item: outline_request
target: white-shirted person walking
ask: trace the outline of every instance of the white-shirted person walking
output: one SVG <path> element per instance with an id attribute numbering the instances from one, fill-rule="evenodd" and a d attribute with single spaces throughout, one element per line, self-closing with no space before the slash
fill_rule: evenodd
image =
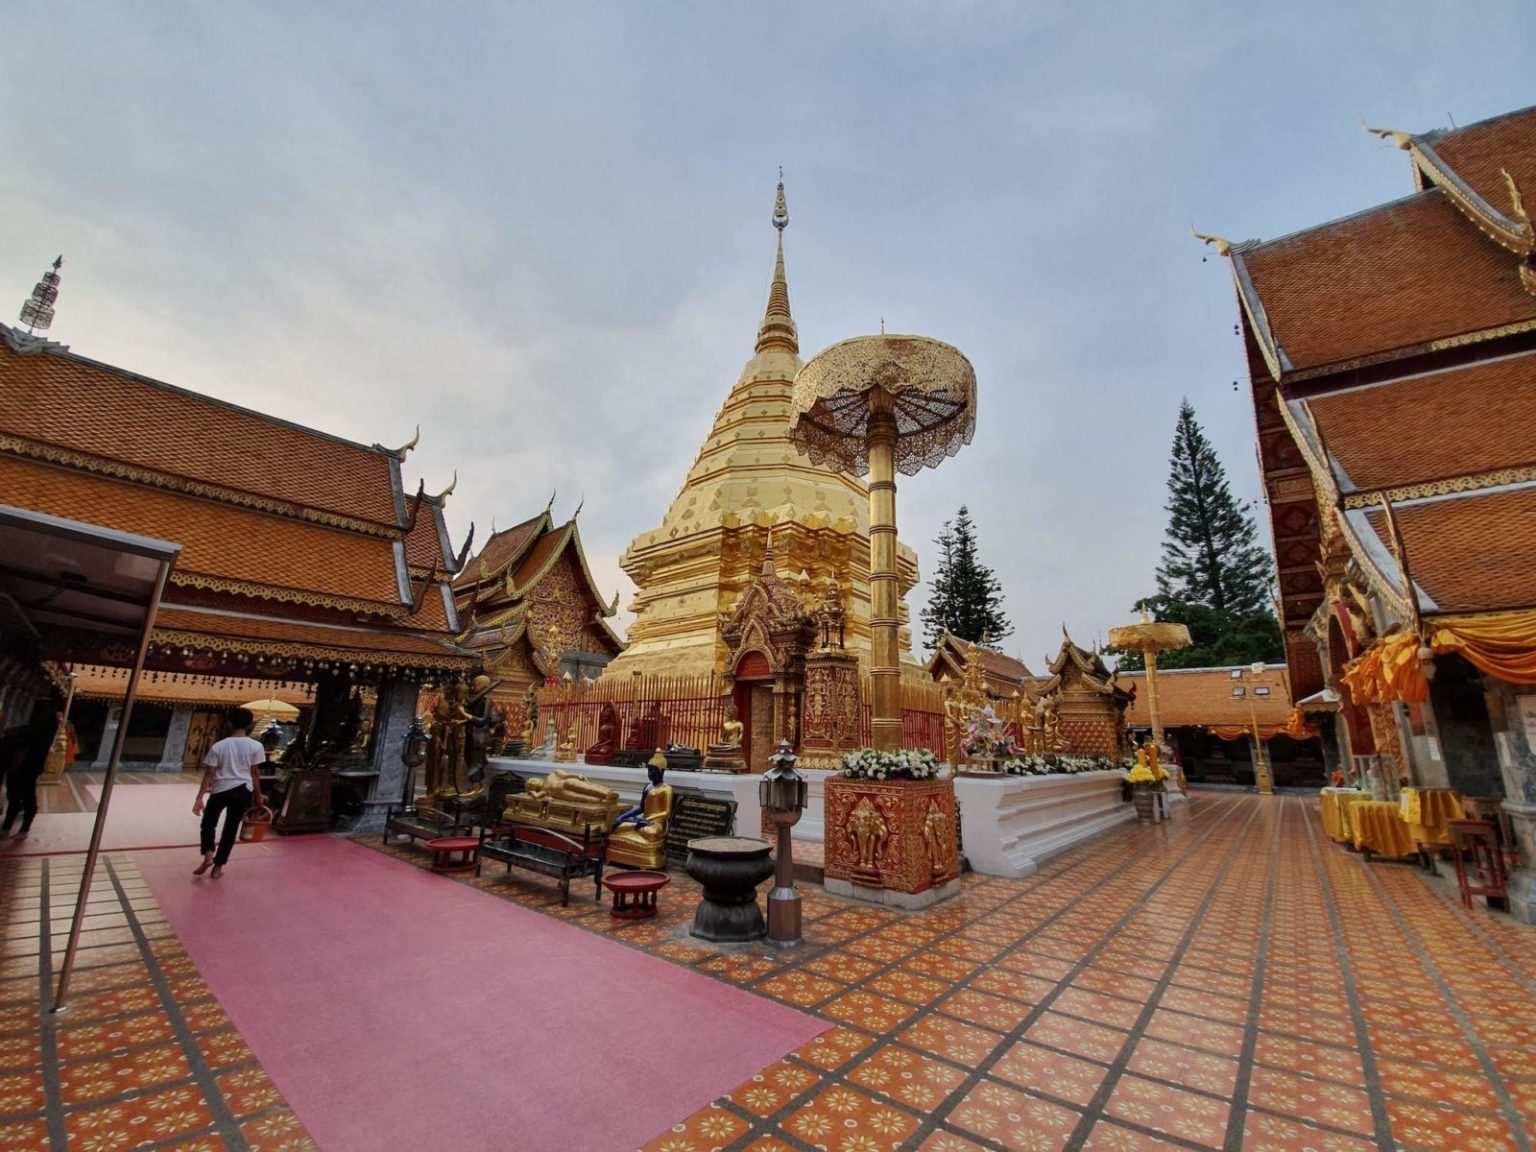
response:
<path id="1" fill-rule="evenodd" d="M 243 817 L 251 807 L 261 805 L 260 768 L 267 758 L 262 744 L 248 735 L 254 723 L 254 715 L 246 708 L 234 708 L 229 714 L 230 735 L 218 741 L 209 748 L 204 760 L 205 771 L 192 812 L 201 816 L 200 843 L 203 858 L 193 875 L 201 875 L 212 868 L 212 878 L 219 878 L 230 857 Z M 215 848 L 215 834 L 221 813 L 225 820 Z"/>

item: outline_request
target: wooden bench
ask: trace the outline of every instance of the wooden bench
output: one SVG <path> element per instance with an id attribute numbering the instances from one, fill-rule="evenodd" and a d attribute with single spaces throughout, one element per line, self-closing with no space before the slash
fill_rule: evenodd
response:
<path id="1" fill-rule="evenodd" d="M 490 836 L 482 831 L 479 853 L 480 862 L 488 858 L 506 863 L 509 874 L 513 866 L 560 879 L 561 906 L 568 906 L 571 880 L 576 877 L 591 875 L 594 879 L 594 899 L 601 899 L 603 869 L 606 861 L 607 843 L 606 831 L 587 826 L 581 839 L 549 829 L 531 825 L 501 822 Z M 478 862 L 475 874 L 481 874 Z"/>
<path id="2" fill-rule="evenodd" d="M 422 811 L 413 805 L 394 804 L 387 808 L 381 843 L 388 844 L 392 836 L 409 836 L 413 843 L 417 840 L 428 841 L 443 838 L 474 834 L 479 818 L 478 812 L 472 810 L 451 814 L 441 814 L 432 809 Z"/>

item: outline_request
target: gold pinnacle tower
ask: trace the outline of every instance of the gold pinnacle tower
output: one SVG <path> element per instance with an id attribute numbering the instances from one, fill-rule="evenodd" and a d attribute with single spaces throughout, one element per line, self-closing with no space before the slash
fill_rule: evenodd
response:
<path id="1" fill-rule="evenodd" d="M 637 536 L 619 562 L 637 586 L 628 649 L 608 666 L 604 678 L 636 672 L 686 674 L 721 671 L 726 650 L 718 631 L 719 619 L 758 575 L 771 531 L 779 570 L 795 575 L 805 572 L 818 587 L 834 581 L 847 608 L 847 646 L 867 663 L 870 641 L 868 490 L 862 480 L 813 463 L 795 450 L 789 435 L 793 381 L 802 366 L 785 271 L 784 236 L 789 217 L 782 178 L 777 186 L 772 223 L 777 232 L 774 270 L 752 357 L 725 400 L 678 493 L 658 527 Z M 897 563 L 903 592 L 917 582 L 916 554 L 901 545 Z M 902 659 L 910 663 L 910 638 L 902 629 Z"/>

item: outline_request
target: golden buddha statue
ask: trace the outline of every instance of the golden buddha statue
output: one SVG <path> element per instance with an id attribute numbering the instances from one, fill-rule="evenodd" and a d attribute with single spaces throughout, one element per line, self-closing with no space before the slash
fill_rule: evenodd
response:
<path id="1" fill-rule="evenodd" d="M 747 771 L 747 766 L 742 749 L 744 724 L 739 720 L 733 699 L 726 703 L 726 717 L 722 724 L 719 742 L 708 746 L 702 765 L 705 769 L 738 772 Z"/>
<path id="2" fill-rule="evenodd" d="M 588 780 L 583 776 L 556 768 L 547 777 L 529 779 L 523 792 L 509 796 L 504 811 L 504 819 L 516 823 L 538 825 L 581 837 L 589 827 L 607 831 L 619 813 L 619 799 L 616 791 Z"/>
<path id="3" fill-rule="evenodd" d="M 640 803 L 619 817 L 609 837 L 608 861 L 614 864 L 643 869 L 659 869 L 664 867 L 666 833 L 673 806 L 673 789 L 663 781 L 668 761 L 659 748 L 648 764 L 648 782 L 642 792 Z"/>

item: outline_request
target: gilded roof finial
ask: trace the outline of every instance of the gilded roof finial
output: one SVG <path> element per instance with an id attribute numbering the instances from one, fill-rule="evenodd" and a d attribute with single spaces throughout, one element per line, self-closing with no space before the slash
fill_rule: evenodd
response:
<path id="1" fill-rule="evenodd" d="M 451 482 L 443 491 L 434 498 L 436 502 L 441 502 L 454 493 L 457 483 L 457 472 L 455 468 Z"/>
<path id="2" fill-rule="evenodd" d="M 1218 254 L 1223 257 L 1230 256 L 1233 246 L 1231 242 L 1224 238 L 1215 235 L 1200 233 L 1191 223 L 1190 230 L 1192 235 L 1206 245 L 1214 245 Z"/>
<path id="3" fill-rule="evenodd" d="M 759 331 L 755 352 L 761 353 L 770 347 L 780 347 L 798 355 L 797 332 L 790 310 L 783 250 L 783 233 L 788 223 L 788 214 L 781 169 L 772 219 L 772 223 L 778 233 L 775 268 L 767 306 Z"/>
<path id="4" fill-rule="evenodd" d="M 776 576 L 776 569 L 773 544 L 774 527 L 770 526 L 768 532 L 764 558 L 761 569 L 761 576 Z"/>
<path id="5" fill-rule="evenodd" d="M 1519 267 L 1519 273 L 1522 285 L 1528 293 L 1536 295 L 1536 230 L 1525 206 L 1520 189 L 1507 169 L 1500 169 L 1511 200 L 1511 218 L 1518 226 L 1525 248 Z"/>
<path id="6" fill-rule="evenodd" d="M 62 265 L 62 254 L 52 264 L 50 271 L 44 273 L 33 289 L 30 298 L 23 303 L 19 315 L 20 321 L 28 326 L 28 334 L 49 329 L 55 316 L 53 305 L 58 296 L 59 270 Z"/>
<path id="7" fill-rule="evenodd" d="M 1362 118 L 1361 125 L 1366 132 L 1385 140 L 1390 140 L 1398 148 L 1402 150 L 1408 150 L 1412 147 L 1413 138 L 1411 134 L 1394 130 L 1377 128 L 1372 126 Z"/>

